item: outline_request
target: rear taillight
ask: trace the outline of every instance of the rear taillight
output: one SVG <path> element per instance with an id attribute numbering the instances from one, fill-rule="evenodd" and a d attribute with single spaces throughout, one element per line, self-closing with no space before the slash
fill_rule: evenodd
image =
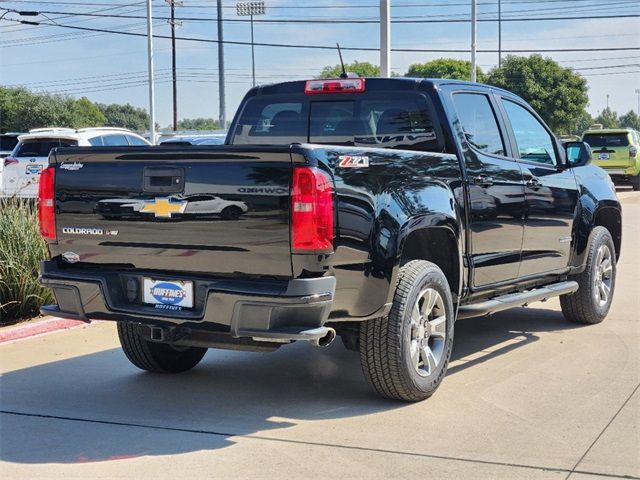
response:
<path id="1" fill-rule="evenodd" d="M 361 93 L 365 91 L 365 78 L 349 78 L 347 79 L 321 80 L 311 80 L 306 82 L 305 87 L 305 94 L 341 93 Z"/>
<path id="2" fill-rule="evenodd" d="M 38 211 L 40 232 L 45 240 L 56 241 L 55 206 L 54 190 L 55 178 L 55 169 L 50 167 L 43 170 L 40 176 L 39 182 L 38 205 Z"/>
<path id="3" fill-rule="evenodd" d="M 331 179 L 328 175 L 316 168 L 310 167 L 294 167 L 293 172 L 291 207 L 292 250 L 296 252 L 315 253 L 327 253 L 333 251 L 334 218 L 333 203 L 333 192 Z"/>
<path id="4" fill-rule="evenodd" d="M 637 155 L 637 148 L 633 145 L 629 147 L 629 154 L 631 158 L 635 158 Z"/>
<path id="5" fill-rule="evenodd" d="M 4 167 L 6 167 L 9 165 L 18 164 L 19 162 L 19 160 L 13 157 L 9 156 L 4 158 Z"/>

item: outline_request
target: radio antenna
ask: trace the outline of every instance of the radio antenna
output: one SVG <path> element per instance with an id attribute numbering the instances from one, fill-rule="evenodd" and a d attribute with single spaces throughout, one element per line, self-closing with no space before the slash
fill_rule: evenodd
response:
<path id="1" fill-rule="evenodd" d="M 348 78 L 348 74 L 347 74 L 343 60 L 339 43 L 336 43 L 338 51 L 342 72 L 339 77 L 342 79 L 344 79 Z"/>

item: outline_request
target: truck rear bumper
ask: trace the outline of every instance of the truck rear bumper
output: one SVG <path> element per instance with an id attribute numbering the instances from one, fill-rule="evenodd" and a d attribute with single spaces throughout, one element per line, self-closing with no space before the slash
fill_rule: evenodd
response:
<path id="1" fill-rule="evenodd" d="M 40 284 L 52 288 L 57 304 L 42 306 L 41 313 L 66 318 L 87 321 L 95 319 L 122 322 L 136 322 L 152 326 L 169 327 L 183 326 L 193 330 L 204 330 L 226 334 L 236 338 L 247 337 L 271 341 L 316 340 L 327 335 L 327 328 L 322 328 L 331 310 L 335 289 L 335 277 L 285 280 L 241 280 L 230 278 L 199 278 L 171 275 L 173 279 L 194 281 L 195 308 L 169 312 L 138 302 L 139 295 L 128 296 L 133 285 L 141 285 L 141 279 L 145 276 L 163 277 L 165 275 L 126 271 L 60 269 L 54 261 L 46 261 L 41 264 Z"/>

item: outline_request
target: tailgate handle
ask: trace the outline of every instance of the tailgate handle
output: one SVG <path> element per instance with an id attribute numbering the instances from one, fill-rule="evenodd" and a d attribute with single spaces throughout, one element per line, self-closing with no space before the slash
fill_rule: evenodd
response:
<path id="1" fill-rule="evenodd" d="M 184 189 L 184 169 L 177 167 L 145 167 L 143 171 L 143 191 L 154 193 L 182 193 Z"/>

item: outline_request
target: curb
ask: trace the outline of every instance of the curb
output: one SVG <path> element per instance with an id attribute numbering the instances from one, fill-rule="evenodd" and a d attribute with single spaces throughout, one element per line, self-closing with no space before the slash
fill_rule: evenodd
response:
<path id="1" fill-rule="evenodd" d="M 82 321 L 65 319 L 56 317 L 46 317 L 42 320 L 33 322 L 26 322 L 22 324 L 6 327 L 0 329 L 0 344 L 30 338 L 36 336 L 52 333 L 62 330 L 67 330 L 89 324 Z"/>

